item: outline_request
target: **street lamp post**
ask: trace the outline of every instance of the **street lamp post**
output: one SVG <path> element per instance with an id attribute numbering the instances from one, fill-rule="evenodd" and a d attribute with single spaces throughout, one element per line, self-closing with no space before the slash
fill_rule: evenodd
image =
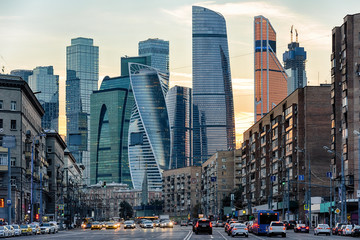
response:
<path id="1" fill-rule="evenodd" d="M 360 223 L 360 132 L 359 132 L 356 130 L 352 131 L 358 136 L 358 188 L 357 192 L 358 200 L 358 226 Z"/>

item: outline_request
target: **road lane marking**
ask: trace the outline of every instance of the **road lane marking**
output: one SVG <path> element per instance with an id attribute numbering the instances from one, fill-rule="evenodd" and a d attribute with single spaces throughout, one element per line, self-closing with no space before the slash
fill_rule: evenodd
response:
<path id="1" fill-rule="evenodd" d="M 194 232 L 190 231 L 189 232 L 184 239 L 185 240 L 189 240 L 191 237 L 193 233 Z"/>
<path id="2" fill-rule="evenodd" d="M 264 238 L 262 238 L 254 234 L 251 235 L 258 239 L 264 240 Z"/>
<path id="3" fill-rule="evenodd" d="M 226 240 L 228 239 L 222 235 L 218 230 L 217 232 Z"/>

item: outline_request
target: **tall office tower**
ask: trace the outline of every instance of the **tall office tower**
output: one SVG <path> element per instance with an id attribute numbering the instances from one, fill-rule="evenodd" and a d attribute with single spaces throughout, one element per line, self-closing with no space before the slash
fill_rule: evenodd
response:
<path id="1" fill-rule="evenodd" d="M 29 76 L 28 83 L 33 92 L 35 92 L 37 98 L 41 104 L 45 111 L 45 114 L 42 118 L 41 124 L 43 129 L 52 129 L 58 131 L 59 103 L 59 75 L 54 75 L 53 66 L 48 66 L 46 67 L 37 67 L 33 70 L 33 74 Z"/>
<path id="2" fill-rule="evenodd" d="M 255 122 L 260 119 L 287 96 L 287 76 L 281 64 L 276 56 L 276 33 L 268 19 L 262 16 L 256 16 L 254 19 L 254 33 L 255 57 L 254 62 L 255 94 L 254 105 L 255 115 L 254 113 Z"/>
<path id="3" fill-rule="evenodd" d="M 129 184 L 127 185 L 132 189 L 132 182 L 130 172 L 128 154 L 128 133 L 131 111 L 135 103 L 130 83 L 128 63 L 133 62 L 144 64 L 150 64 L 149 57 L 125 57 L 121 58 L 121 76 L 112 78 L 105 77 L 98 91 L 94 91 L 91 97 L 90 134 L 90 160 L 91 164 L 90 183 L 95 184 L 101 181 Z"/>
<path id="4" fill-rule="evenodd" d="M 29 76 L 33 74 L 33 71 L 32 70 L 28 70 L 19 69 L 15 70 L 12 70 L 10 73 L 10 75 L 18 76 L 22 78 L 22 79 L 28 83 L 28 80 Z"/>
<path id="5" fill-rule="evenodd" d="M 360 82 L 360 13 L 352 15 L 348 15 L 344 17 L 344 22 L 341 26 L 333 28 L 332 33 L 331 75 L 332 76 L 331 85 L 331 102 L 333 111 L 331 117 L 331 143 L 330 148 L 336 152 L 331 161 L 333 165 L 333 175 L 340 183 L 341 173 L 341 155 L 344 161 L 344 168 L 345 185 L 346 193 L 341 194 L 352 199 L 356 198 L 356 190 L 359 189 L 357 180 L 360 176 L 358 175 L 359 163 L 358 157 L 360 149 L 358 143 L 359 139 L 354 130 L 360 132 L 360 106 L 359 102 L 360 98 L 360 91 L 359 93 Z M 348 208 L 347 212 L 357 211 L 357 206 L 348 203 Z M 351 219 L 352 222 L 357 222 L 357 216 L 356 219 Z"/>
<path id="6" fill-rule="evenodd" d="M 99 67 L 99 49 L 97 46 L 93 46 L 93 39 L 80 37 L 71 40 L 71 46 L 67 46 L 66 51 L 66 68 L 67 72 L 66 81 L 66 106 L 67 128 L 67 142 L 68 148 L 72 153 L 78 163 L 82 163 L 85 167 L 84 174 L 85 183 L 89 183 L 90 171 L 89 132 L 90 96 L 94 90 L 97 90 Z"/>
<path id="7" fill-rule="evenodd" d="M 235 148 L 235 128 L 233 98 L 228 47 L 226 27 L 226 23 L 224 18 L 221 14 L 205 8 L 193 5 L 192 12 L 193 69 L 193 155 L 193 165 L 199 165 L 205 161 L 218 150 L 226 150 Z"/>
<path id="8" fill-rule="evenodd" d="M 170 164 L 170 169 L 180 168 L 190 166 L 191 164 L 191 117 L 192 99 L 191 88 L 184 87 L 180 86 L 175 86 L 169 90 L 166 96 L 166 101 L 168 112 L 170 124 L 171 151 Z"/>
<path id="9" fill-rule="evenodd" d="M 151 56 L 151 63 L 148 65 L 163 72 L 168 73 L 169 71 L 169 41 L 165 41 L 160 39 L 154 38 L 156 39 L 149 39 L 144 41 L 140 41 L 138 45 L 138 50 L 139 56 Z"/>
<path id="10" fill-rule="evenodd" d="M 149 190 L 162 189 L 162 171 L 169 169 L 170 151 L 170 137 L 169 120 L 165 100 L 168 89 L 168 75 L 161 72 L 154 68 L 144 65 L 136 63 L 129 63 L 129 68 L 130 80 L 135 102 L 131 115 L 129 129 L 129 162 L 132 181 L 134 189 L 141 189 L 145 179 L 147 181 Z M 148 175 L 145 177 L 145 172 Z"/>
<path id="11" fill-rule="evenodd" d="M 291 42 L 288 46 L 288 50 L 283 54 L 284 68 L 286 71 L 288 77 L 287 80 L 287 94 L 289 95 L 298 88 L 302 88 L 307 86 L 307 80 L 305 68 L 305 62 L 307 57 L 306 52 L 303 47 L 300 47 L 298 40 L 298 35 L 297 30 L 295 30 L 296 34 L 296 40 L 297 41 L 293 42 L 293 28 L 291 28 Z"/>

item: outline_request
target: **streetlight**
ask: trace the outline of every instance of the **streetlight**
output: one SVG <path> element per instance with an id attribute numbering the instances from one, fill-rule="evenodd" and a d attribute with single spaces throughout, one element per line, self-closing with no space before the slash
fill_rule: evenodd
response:
<path id="1" fill-rule="evenodd" d="M 344 159 L 342 153 L 339 157 L 339 154 L 333 150 L 326 146 L 323 146 L 324 149 L 329 153 L 334 154 L 341 159 L 341 220 L 344 224 L 346 221 L 346 215 L 347 217 L 346 208 L 346 197 L 345 188 L 344 169 Z"/>
<path id="2" fill-rule="evenodd" d="M 355 130 L 352 132 L 358 136 L 358 188 L 357 192 L 358 200 L 358 224 L 360 224 L 360 132 L 359 132 L 356 130 Z"/>

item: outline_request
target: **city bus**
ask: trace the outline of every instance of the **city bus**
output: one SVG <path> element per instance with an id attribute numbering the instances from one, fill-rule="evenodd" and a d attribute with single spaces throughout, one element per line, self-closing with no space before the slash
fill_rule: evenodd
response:
<path id="1" fill-rule="evenodd" d="M 258 235 L 262 234 L 266 234 L 266 230 L 272 221 L 279 221 L 279 213 L 271 210 L 260 210 L 255 214 L 255 218 L 252 229 L 253 233 L 257 234 Z"/>

